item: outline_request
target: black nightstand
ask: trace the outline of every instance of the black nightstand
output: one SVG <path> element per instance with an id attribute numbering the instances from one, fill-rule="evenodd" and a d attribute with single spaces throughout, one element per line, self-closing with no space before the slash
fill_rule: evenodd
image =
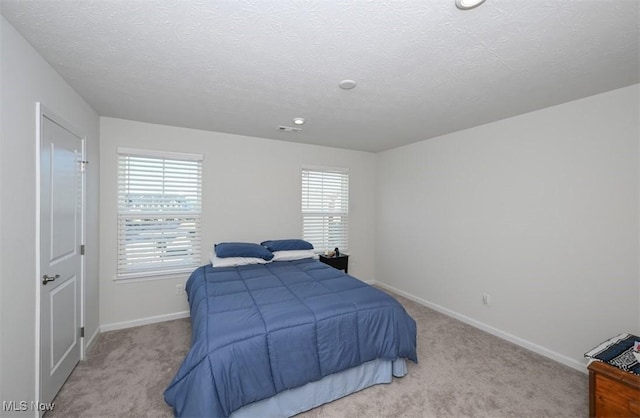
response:
<path id="1" fill-rule="evenodd" d="M 323 254 L 319 254 L 319 260 L 324 263 L 329 265 L 337 269 L 346 271 L 344 272 L 348 274 L 348 261 L 349 255 L 342 253 L 336 257 L 337 256 L 330 257 Z"/>

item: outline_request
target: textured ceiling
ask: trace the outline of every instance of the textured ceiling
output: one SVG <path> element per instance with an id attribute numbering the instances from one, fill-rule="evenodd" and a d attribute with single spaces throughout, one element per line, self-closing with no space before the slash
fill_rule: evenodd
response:
<path id="1" fill-rule="evenodd" d="M 369 151 L 384 150 L 639 82 L 640 1 L 634 0 L 488 0 L 476 10 L 460 11 L 451 0 L 364 1 L 312 0 L 168 0 L 32 1 L 0 0 L 1 13 L 102 116 L 106 116 L 245 135 Z M 307 122 L 300 133 L 279 133 L 278 125 L 292 126 L 293 117 L 304 117 Z M 346 77 L 358 81 L 355 90 L 341 90 L 337 84 Z"/>

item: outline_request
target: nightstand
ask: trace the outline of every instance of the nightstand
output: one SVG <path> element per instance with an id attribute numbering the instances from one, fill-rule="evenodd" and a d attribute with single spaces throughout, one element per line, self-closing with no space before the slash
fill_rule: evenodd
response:
<path id="1" fill-rule="evenodd" d="M 344 272 L 348 274 L 348 260 L 349 256 L 348 254 L 340 253 L 340 255 L 336 257 L 336 256 L 331 257 L 321 254 L 319 256 L 319 260 L 324 263 L 329 265 L 337 269 L 346 271 Z"/>

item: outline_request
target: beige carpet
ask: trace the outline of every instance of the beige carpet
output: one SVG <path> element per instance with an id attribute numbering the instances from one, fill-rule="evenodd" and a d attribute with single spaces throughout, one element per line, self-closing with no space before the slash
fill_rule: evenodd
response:
<path id="1" fill-rule="evenodd" d="M 329 417 L 588 417 L 588 379 L 586 375 L 507 342 L 401 297 L 397 297 L 418 324 L 418 365 L 409 362 L 408 375 L 387 385 L 378 385 L 299 415 L 304 418 Z M 162 395 L 189 348 L 190 340 L 190 320 L 184 319 L 101 334 L 87 360 L 78 365 L 55 399 L 55 410 L 46 414 L 46 418 L 59 417 L 171 417 L 173 412 L 164 402 Z"/>

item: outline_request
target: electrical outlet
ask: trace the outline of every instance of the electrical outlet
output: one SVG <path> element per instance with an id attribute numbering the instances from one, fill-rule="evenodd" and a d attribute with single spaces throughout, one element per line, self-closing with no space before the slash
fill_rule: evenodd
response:
<path id="1" fill-rule="evenodd" d="M 177 284 L 175 287 L 175 294 L 178 295 L 182 295 L 184 293 L 184 289 L 182 284 Z"/>
<path id="2" fill-rule="evenodd" d="M 490 303 L 490 295 L 486 293 L 484 293 L 482 297 L 483 302 L 485 305 L 489 305 Z"/>

